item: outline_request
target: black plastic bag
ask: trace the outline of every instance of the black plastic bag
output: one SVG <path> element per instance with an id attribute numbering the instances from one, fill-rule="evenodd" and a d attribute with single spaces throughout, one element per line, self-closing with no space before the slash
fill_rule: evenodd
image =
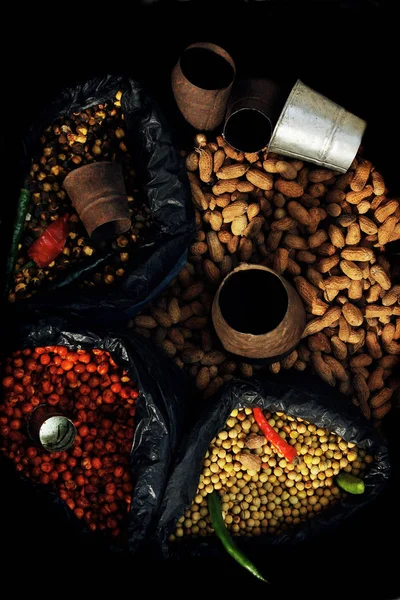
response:
<path id="1" fill-rule="evenodd" d="M 145 541 L 155 523 L 167 481 L 183 431 L 185 414 L 185 402 L 188 391 L 188 381 L 178 367 L 145 339 L 138 336 L 97 330 L 93 331 L 81 321 L 71 324 L 60 318 L 54 317 L 16 327 L 12 339 L 12 346 L 8 341 L 7 354 L 13 350 L 50 345 L 64 345 L 71 348 L 97 348 L 107 350 L 121 369 L 126 369 L 138 388 L 139 396 L 136 401 L 135 430 L 131 454 L 131 462 L 133 493 L 125 546 L 132 552 L 137 550 Z M 83 536 L 84 543 L 93 544 L 94 538 L 99 545 L 107 546 L 102 535 L 90 532 L 59 497 L 47 487 L 18 476 L 21 493 L 33 488 L 46 504 L 51 505 L 55 520 L 54 527 L 63 527 Z M 6 488 L 7 468 L 1 470 L 2 489 Z"/>
<path id="2" fill-rule="evenodd" d="M 67 315 L 71 312 L 91 314 L 92 319 L 131 317 L 162 290 L 182 269 L 186 261 L 187 249 L 194 232 L 194 216 L 188 182 L 182 159 L 174 145 L 167 125 L 154 101 L 137 82 L 125 77 L 109 75 L 103 78 L 95 78 L 66 90 L 42 114 L 39 120 L 31 128 L 24 141 L 24 157 L 26 180 L 30 169 L 29 160 L 36 155 L 40 138 L 44 130 L 58 118 L 111 100 L 119 89 L 123 91 L 121 102 L 127 129 L 127 143 L 134 159 L 139 181 L 152 214 L 152 223 L 148 241 L 134 250 L 126 266 L 124 280 L 114 289 L 106 290 L 93 288 L 83 291 L 72 285 L 106 263 L 114 253 L 109 251 L 98 252 L 93 259 L 86 259 L 82 266 L 58 276 L 56 280 L 44 285 L 32 298 L 18 301 L 16 310 L 39 309 L 56 306 L 61 313 Z M 27 210 L 26 194 L 22 193 L 16 209 L 15 232 L 20 232 Z M 12 276 L 21 235 L 14 235 L 7 265 L 7 279 Z"/>
<path id="3" fill-rule="evenodd" d="M 217 536 L 204 538 L 185 538 L 173 543 L 168 543 L 168 537 L 174 530 L 176 522 L 191 505 L 196 492 L 205 454 L 211 441 L 223 427 L 233 409 L 239 407 L 260 407 L 272 412 L 281 411 L 291 416 L 301 418 L 331 431 L 344 439 L 355 443 L 377 457 L 364 479 L 366 492 L 361 496 L 348 496 L 339 503 L 325 510 L 308 521 L 278 535 L 267 535 L 256 537 L 240 537 L 240 546 L 245 549 L 265 545 L 275 546 L 305 541 L 333 527 L 372 501 L 382 490 L 389 479 L 390 467 L 387 449 L 381 436 L 364 418 L 358 409 L 351 404 L 348 399 L 314 377 L 302 373 L 292 374 L 287 372 L 274 377 L 255 377 L 249 380 L 233 380 L 224 386 L 217 395 L 210 399 L 189 435 L 183 441 L 171 476 L 166 489 L 156 533 L 156 543 L 164 557 L 180 558 L 191 554 L 207 556 L 224 552 Z"/>

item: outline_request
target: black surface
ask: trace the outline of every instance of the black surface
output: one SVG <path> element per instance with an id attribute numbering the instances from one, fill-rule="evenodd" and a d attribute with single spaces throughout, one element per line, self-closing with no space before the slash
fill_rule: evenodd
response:
<path id="1" fill-rule="evenodd" d="M 190 129 L 185 127 L 176 112 L 169 89 L 169 74 L 181 50 L 193 41 L 212 41 L 225 47 L 235 59 L 239 76 L 267 76 L 285 84 L 293 83 L 297 77 L 368 121 L 364 152 L 382 171 L 393 195 L 400 193 L 398 174 L 400 121 L 398 115 L 398 19 L 392 2 L 241 2 L 213 2 L 165 2 L 161 0 L 140 10 L 122 5 L 91 5 L 78 10 L 76 6 L 34 5 L 5 20 L 4 28 L 13 38 L 3 56 L 6 92 L 2 92 L 4 104 L 2 128 L 5 133 L 1 210 L 15 197 L 16 177 L 15 151 L 19 143 L 18 135 L 37 114 L 41 106 L 64 86 L 99 73 L 124 72 L 146 81 L 156 93 L 166 113 L 175 120 L 177 136 L 190 141 Z M 153 594 L 182 598 L 244 596 L 274 598 L 364 598 L 375 600 L 400 597 L 399 554 L 399 416 L 394 412 L 387 420 L 385 430 L 394 467 L 391 486 L 372 506 L 332 532 L 304 545 L 296 551 L 260 551 L 256 563 L 277 573 L 282 585 L 273 590 L 256 581 L 230 560 L 198 559 L 176 563 L 101 556 L 77 546 L 66 531 L 52 531 L 50 513 L 41 505 L 35 504 L 15 486 L 1 487 L 0 507 L 3 583 L 41 593 L 49 582 L 58 582 L 56 593 L 80 594 L 84 593 Z M 4 314 L 1 335 L 6 335 Z"/>

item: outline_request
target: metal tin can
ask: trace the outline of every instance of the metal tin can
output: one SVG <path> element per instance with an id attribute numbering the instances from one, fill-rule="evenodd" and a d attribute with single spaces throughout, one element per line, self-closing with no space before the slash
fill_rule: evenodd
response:
<path id="1" fill-rule="evenodd" d="M 356 155 L 366 127 L 365 121 L 349 112 L 339 105 L 310 88 L 298 80 L 291 91 L 273 132 L 269 145 L 269 151 L 310 162 L 343 173 L 347 171 Z"/>
<path id="2" fill-rule="evenodd" d="M 77 433 L 75 425 L 69 418 L 64 415 L 55 407 L 41 404 L 31 413 L 28 423 L 28 434 L 35 443 L 40 445 L 46 450 L 50 452 L 57 452 L 69 449 L 74 443 Z"/>

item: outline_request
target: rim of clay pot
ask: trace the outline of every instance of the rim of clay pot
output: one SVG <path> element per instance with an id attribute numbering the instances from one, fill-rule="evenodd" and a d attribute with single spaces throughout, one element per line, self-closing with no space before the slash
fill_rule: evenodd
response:
<path id="1" fill-rule="evenodd" d="M 99 161 L 97 162 L 93 162 L 85 165 L 79 166 L 75 168 L 67 174 L 63 181 L 63 187 L 67 182 L 67 187 L 76 184 L 75 179 L 80 175 L 87 172 L 94 171 L 101 171 L 105 168 L 111 170 L 118 171 L 121 176 L 123 182 L 123 173 L 121 165 L 119 163 L 112 161 Z"/>
<path id="2" fill-rule="evenodd" d="M 265 359 L 284 355 L 296 346 L 300 340 L 306 324 L 306 317 L 304 307 L 300 298 L 291 284 L 273 270 L 261 265 L 251 265 L 244 263 L 237 267 L 225 277 L 215 295 L 212 307 L 212 317 L 216 333 L 226 350 L 244 358 Z M 287 295 L 287 307 L 282 319 L 273 329 L 260 334 L 248 333 L 235 330 L 226 320 L 222 313 L 220 305 L 220 294 L 229 279 L 241 272 L 249 271 L 256 270 L 275 276 L 281 284 Z M 259 289 L 257 293 L 263 293 Z"/>
<path id="3" fill-rule="evenodd" d="M 272 134 L 273 126 L 271 119 L 263 111 L 258 108 L 252 107 L 242 107 L 232 112 L 226 119 L 223 131 L 223 137 L 227 143 L 238 151 L 251 153 L 260 151 L 267 146 Z M 250 148 L 250 144 L 246 149 L 240 142 L 237 141 L 238 135 L 235 131 L 239 126 L 235 123 L 246 114 L 250 114 L 255 113 L 260 120 L 260 126 L 262 122 L 267 125 L 265 137 L 260 135 L 260 127 L 254 136 L 253 140 L 259 138 L 259 144 L 254 143 Z"/>
<path id="4" fill-rule="evenodd" d="M 209 42 L 196 42 L 186 47 L 181 54 L 178 60 L 179 67 L 183 75 L 192 86 L 205 91 L 209 92 L 226 91 L 233 83 L 236 76 L 236 68 L 234 60 L 226 50 L 220 46 Z M 182 56 L 189 50 L 193 49 L 197 48 L 211 51 L 225 60 L 229 64 L 233 71 L 232 76 L 228 84 L 223 87 L 209 88 L 205 88 L 194 83 L 191 78 L 189 78 L 182 67 Z"/>
<path id="5" fill-rule="evenodd" d="M 265 78 L 250 78 L 237 80 L 233 87 L 226 114 L 222 134 L 226 142 L 239 151 L 248 152 L 258 152 L 262 150 L 269 144 L 275 125 L 286 99 L 281 87 L 275 81 Z"/>

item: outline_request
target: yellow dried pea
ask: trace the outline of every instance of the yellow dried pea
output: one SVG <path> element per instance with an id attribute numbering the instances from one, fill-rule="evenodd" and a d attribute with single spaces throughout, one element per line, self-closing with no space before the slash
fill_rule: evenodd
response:
<path id="1" fill-rule="evenodd" d="M 251 408 L 236 408 L 227 420 L 225 427 L 212 441 L 206 453 L 196 495 L 190 508 L 177 523 L 175 533 L 170 536 L 170 542 L 186 536 L 206 536 L 213 532 L 208 512 L 206 495 L 217 489 L 221 497 L 224 520 L 232 534 L 248 536 L 270 534 L 277 534 L 310 518 L 341 498 L 345 495 L 334 483 L 334 479 L 342 469 L 359 477 L 364 475 L 368 465 L 375 459 L 360 448 L 325 429 L 308 422 L 288 416 L 283 413 L 264 413 L 270 424 L 281 435 L 286 436 L 290 444 L 295 446 L 300 458 L 300 463 L 290 463 L 267 442 L 264 446 L 252 449 L 245 445 L 250 435 L 262 435 L 254 419 Z M 236 458 L 239 452 L 261 458 L 261 470 L 246 469 Z M 296 436 L 286 435 L 288 431 Z"/>

